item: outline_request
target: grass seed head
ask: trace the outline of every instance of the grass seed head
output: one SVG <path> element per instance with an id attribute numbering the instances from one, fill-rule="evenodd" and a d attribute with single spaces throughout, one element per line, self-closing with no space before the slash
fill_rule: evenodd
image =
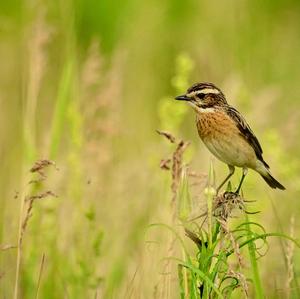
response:
<path id="1" fill-rule="evenodd" d="M 226 192 L 224 193 L 219 195 L 215 198 L 213 210 L 214 215 L 216 218 L 220 218 L 222 220 L 227 221 L 228 218 L 232 217 L 232 214 L 233 210 L 238 209 L 244 211 L 245 211 L 245 207 L 243 198 L 238 194 L 231 192 Z"/>

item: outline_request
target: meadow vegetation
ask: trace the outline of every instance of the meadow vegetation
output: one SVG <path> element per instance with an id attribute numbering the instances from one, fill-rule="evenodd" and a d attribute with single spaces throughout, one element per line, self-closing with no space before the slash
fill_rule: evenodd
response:
<path id="1" fill-rule="evenodd" d="M 0 298 L 162 298 L 300 298 L 299 279 L 300 253 L 299 249 L 300 171 L 299 145 L 300 51 L 300 5 L 298 1 L 263 1 L 255 0 L 239 1 L 151 0 L 146 2 L 129 0 L 118 3 L 114 1 L 79 0 L 55 1 L 42 0 L 22 1 L 0 2 L 0 53 L 1 61 L 0 84 L 0 132 L 2 164 L 0 175 Z M 261 141 L 265 157 L 275 175 L 287 188 L 285 192 L 271 190 L 257 174 L 249 172 L 242 189 L 242 197 L 215 195 L 214 189 L 227 173 L 227 167 L 212 158 L 197 136 L 193 112 L 182 103 L 176 102 L 172 99 L 196 81 L 211 81 L 222 87 L 230 103 L 242 112 Z M 237 187 L 241 173 L 237 170 L 227 189 Z"/>

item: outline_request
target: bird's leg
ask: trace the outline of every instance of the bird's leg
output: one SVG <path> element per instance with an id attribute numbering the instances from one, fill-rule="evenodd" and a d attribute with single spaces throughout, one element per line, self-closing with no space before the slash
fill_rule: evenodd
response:
<path id="1" fill-rule="evenodd" d="M 220 184 L 216 191 L 217 191 L 217 195 L 218 193 L 223 186 L 230 178 L 234 173 L 235 171 L 235 167 L 230 165 L 228 165 L 229 171 L 229 173 L 222 183 Z"/>
<path id="2" fill-rule="evenodd" d="M 246 175 L 247 175 L 248 169 L 249 168 L 243 168 L 243 171 L 241 180 L 237 189 L 235 193 L 238 194 L 239 194 L 242 184 Z"/>

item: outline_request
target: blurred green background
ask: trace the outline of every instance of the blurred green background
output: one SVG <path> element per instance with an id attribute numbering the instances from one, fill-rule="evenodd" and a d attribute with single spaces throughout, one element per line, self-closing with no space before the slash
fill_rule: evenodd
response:
<path id="1" fill-rule="evenodd" d="M 194 122 L 194 113 L 182 104 L 172 101 L 173 97 L 184 92 L 189 85 L 198 81 L 212 81 L 223 90 L 231 104 L 237 107 L 245 116 L 261 142 L 266 160 L 270 165 L 275 177 L 287 187 L 285 192 L 271 190 L 257 174 L 250 172 L 244 185 L 244 194 L 248 199 L 257 200 L 251 208 L 262 212 L 254 217 L 269 231 L 281 231 L 289 234 L 293 227 L 295 237 L 299 237 L 300 147 L 300 87 L 300 2 L 295 0 L 187 1 L 172 0 L 126 1 L 95 0 L 53 1 L 43 0 L 19 1 L 0 1 L 0 123 L 1 160 L 0 181 L 0 245 L 17 244 L 21 200 L 26 192 L 29 169 L 36 159 L 45 158 L 55 161 L 60 171 L 50 170 L 42 189 L 54 191 L 59 197 L 36 202 L 24 239 L 20 278 L 19 298 L 32 298 L 36 295 L 41 258 L 46 255 L 39 290 L 39 298 L 166 298 L 157 291 L 163 284 L 161 259 L 167 255 L 166 241 L 171 236 L 162 229 L 153 230 L 148 235 L 147 226 L 154 222 L 168 223 L 171 215 L 170 206 L 169 173 L 159 170 L 159 161 L 170 154 L 171 148 L 154 130 L 169 130 L 177 136 L 192 142 L 186 158 L 196 172 L 207 173 L 211 156 L 198 138 Z M 286 258 L 279 240 L 271 240 L 267 255 L 259 263 L 267 298 L 287 298 L 288 294 L 296 296 L 286 283 L 289 275 L 285 265 Z M 0 298 L 12 298 L 15 284 L 16 249 L 0 251 Z M 227 174 L 227 167 L 215 160 L 218 183 Z M 193 196 L 195 215 L 204 204 L 200 191 Z M 169 298 L 179 298 L 175 268 L 172 278 L 172 289 Z M 296 278 L 299 273 L 300 251 L 295 249 L 293 256 Z M 240 173 L 237 171 L 232 183 L 237 184 Z M 291 218 L 296 220 L 291 228 Z"/>

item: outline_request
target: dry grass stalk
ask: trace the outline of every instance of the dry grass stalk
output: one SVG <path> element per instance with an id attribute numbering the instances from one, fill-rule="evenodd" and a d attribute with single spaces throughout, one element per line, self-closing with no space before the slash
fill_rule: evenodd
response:
<path id="1" fill-rule="evenodd" d="M 221 225 L 224 236 L 228 238 L 230 242 L 236 257 L 237 257 L 239 270 L 240 269 L 244 268 L 244 264 L 240 250 L 239 245 L 236 241 L 229 227 L 228 222 L 227 220 L 220 218 L 217 219 L 220 224 Z M 231 269 L 228 272 L 228 277 L 232 277 L 237 279 L 244 292 L 246 298 L 248 298 L 248 287 L 247 282 L 245 277 L 242 273 L 234 271 L 235 270 Z"/>
<path id="2" fill-rule="evenodd" d="M 16 249 L 17 247 L 17 246 L 9 244 L 4 244 L 6 245 L 0 245 L 0 251 L 4 251 L 12 249 Z"/>
<path id="3" fill-rule="evenodd" d="M 230 269 L 227 273 L 227 277 L 235 278 L 239 283 L 239 286 L 241 286 L 244 292 L 246 298 L 249 298 L 249 291 L 246 278 L 242 273 L 234 271 L 235 270 Z"/>
<path id="4" fill-rule="evenodd" d="M 19 233 L 18 247 L 21 248 L 24 234 L 26 230 L 28 223 L 29 220 L 32 215 L 32 211 L 34 202 L 37 200 L 44 199 L 50 196 L 54 197 L 58 197 L 50 190 L 38 194 L 27 196 L 25 196 L 25 201 L 24 199 L 25 204 L 24 209 L 25 207 L 25 214 L 22 221 L 20 235 Z M 52 161 L 44 159 L 36 161 L 30 170 L 31 173 L 36 173 L 40 176 L 35 180 L 32 180 L 28 183 L 38 183 L 46 179 L 47 177 L 45 173 L 45 169 L 51 165 L 57 170 L 59 170 L 58 169 L 53 161 Z"/>
<path id="5" fill-rule="evenodd" d="M 103 62 L 102 57 L 100 54 L 100 49 L 98 40 L 94 39 L 91 43 L 88 50 L 86 59 L 85 60 L 83 65 L 81 77 L 82 86 L 82 90 L 84 93 L 85 98 L 93 93 L 92 89 L 100 83 L 101 81 L 102 70 Z"/>
<path id="6" fill-rule="evenodd" d="M 36 111 L 38 98 L 41 87 L 41 82 L 45 72 L 47 61 L 47 55 L 45 48 L 51 40 L 52 30 L 46 22 L 46 14 L 44 9 L 39 9 L 38 13 L 28 29 L 24 31 L 24 48 L 26 48 L 26 56 L 23 61 L 27 61 L 26 69 L 28 70 L 25 77 L 27 79 L 26 86 L 26 103 L 24 117 L 24 133 L 26 144 L 28 147 L 27 151 L 34 151 L 36 146 L 35 142 L 35 129 Z"/>
<path id="7" fill-rule="evenodd" d="M 176 139 L 171 133 L 163 131 L 156 130 L 156 131 L 159 135 L 163 136 L 168 139 L 171 143 L 176 143 Z"/>
<path id="8" fill-rule="evenodd" d="M 183 154 L 187 147 L 189 146 L 190 142 L 186 142 L 182 140 L 180 141 L 179 141 L 175 150 L 173 154 L 172 161 L 172 182 L 171 189 L 173 193 L 173 196 L 172 200 L 173 204 L 175 203 L 177 196 L 178 189 L 182 175 L 182 167 L 183 165 L 182 160 Z"/>
<path id="9" fill-rule="evenodd" d="M 25 216 L 22 223 L 21 233 L 19 241 L 19 247 L 21 247 L 22 246 L 23 238 L 24 235 L 28 224 L 28 222 L 32 215 L 32 211 L 34 202 L 37 200 L 46 198 L 50 196 L 54 197 L 58 197 L 51 191 L 46 191 L 46 192 L 36 195 L 25 198 L 25 202 L 27 202 L 27 208 L 25 214 Z"/>
<path id="10" fill-rule="evenodd" d="M 171 170 L 171 174 L 172 178 L 171 186 L 172 196 L 171 200 L 172 222 L 173 226 L 177 218 L 176 215 L 177 214 L 176 203 L 177 195 L 180 182 L 182 176 L 183 166 L 183 155 L 190 142 L 186 142 L 182 140 L 177 141 L 177 139 L 170 133 L 163 131 L 156 130 L 158 134 L 164 137 L 171 143 L 177 145 L 173 153 L 171 158 L 161 160 L 160 164 L 160 168 L 166 170 Z M 162 288 L 159 290 L 158 284 L 155 288 L 158 298 L 170 298 L 171 294 L 171 269 L 172 265 L 170 260 L 166 260 L 163 266 L 163 281 L 161 282 Z M 172 236 L 169 242 L 166 256 L 170 257 L 173 256 L 174 248 L 175 238 Z"/>
<path id="11" fill-rule="evenodd" d="M 229 218 L 232 217 L 232 212 L 236 209 L 240 210 L 245 211 L 245 206 L 243 198 L 239 195 L 235 193 L 231 192 L 226 192 L 219 195 L 215 198 L 213 205 L 213 213 L 217 220 L 220 224 L 225 238 L 228 238 L 230 242 L 238 262 L 238 268 L 241 269 L 244 267 L 244 263 L 242 257 L 239 246 L 230 230 L 228 223 Z M 245 276 L 242 273 L 234 271 L 232 268 L 228 272 L 228 277 L 236 278 L 243 290 L 246 298 L 248 298 L 248 287 Z M 222 241 L 221 246 L 222 246 Z"/>
<path id="12" fill-rule="evenodd" d="M 175 137 L 170 133 L 163 131 L 156 130 L 158 134 L 164 137 L 172 143 L 177 145 L 176 149 L 175 150 L 172 155 L 172 159 L 168 159 L 164 160 L 161 161 L 160 166 L 163 169 L 170 169 L 169 163 L 172 161 L 171 169 L 172 173 L 172 178 L 171 189 L 173 194 L 172 199 L 172 205 L 174 209 L 173 210 L 174 212 L 177 195 L 178 189 L 182 175 L 183 159 L 183 154 L 187 148 L 190 144 L 190 142 L 188 141 L 182 141 L 184 140 L 177 141 Z M 176 209 L 175 211 L 175 217 L 176 215 Z"/>
<path id="13" fill-rule="evenodd" d="M 27 65 L 25 65 L 26 71 L 24 78 L 27 79 L 24 85 L 26 84 L 25 101 L 26 99 L 24 113 L 23 130 L 26 155 L 29 160 L 34 159 L 36 152 L 36 135 L 35 131 L 36 125 L 36 111 L 38 98 L 41 86 L 41 82 L 45 71 L 45 66 L 47 61 L 47 57 L 45 47 L 50 40 L 51 33 L 51 29 L 45 21 L 45 10 L 40 9 L 27 30 L 24 30 L 24 37 L 23 42 L 26 49 L 25 54 L 24 61 L 27 61 Z M 14 291 L 14 299 L 18 299 L 18 291 L 21 257 L 21 248 L 20 244 L 21 240 L 24 208 L 25 200 L 24 196 L 21 196 L 20 214 L 18 238 L 18 247 L 15 286 Z M 27 180 L 24 177 L 23 182 Z"/>
<path id="14" fill-rule="evenodd" d="M 47 177 L 45 173 L 45 168 L 46 168 L 51 165 L 57 170 L 59 169 L 56 166 L 55 162 L 49 160 L 43 159 L 41 160 L 36 161 L 32 168 L 30 170 L 31 173 L 38 173 L 39 177 L 37 180 L 32 180 L 28 183 L 35 183 L 40 182 L 46 179 Z"/>
<path id="15" fill-rule="evenodd" d="M 98 165 L 97 169 L 102 169 L 110 163 L 113 157 L 112 141 L 120 132 L 121 127 L 120 122 L 121 105 L 123 92 L 122 93 L 123 83 L 122 72 L 124 61 L 124 57 L 123 53 L 117 53 L 112 62 L 111 68 L 107 71 L 103 68 L 104 61 L 102 57 L 98 40 L 94 40 L 91 44 L 81 70 L 81 84 L 80 88 L 82 95 L 82 109 L 85 120 L 84 135 L 86 138 L 86 146 L 87 152 L 84 157 L 93 157 L 84 163 L 89 167 L 88 172 L 95 171 L 94 164 Z M 99 178 L 99 171 L 97 175 Z"/>
<path id="16" fill-rule="evenodd" d="M 170 167 L 171 159 L 162 159 L 160 163 L 160 168 L 164 170 L 170 170 Z"/>
<path id="17" fill-rule="evenodd" d="M 55 162 L 49 160 L 43 159 L 41 160 L 36 161 L 32 168 L 31 167 L 30 172 L 34 173 L 37 172 L 43 177 L 45 178 L 46 176 L 44 172 L 45 168 L 51 165 L 53 165 L 58 171 L 58 167 L 57 169 Z"/>
<path id="18" fill-rule="evenodd" d="M 23 201 L 22 208 L 20 217 L 20 224 L 18 237 L 17 256 L 16 274 L 14 294 L 14 299 L 18 299 L 18 291 L 20 270 L 22 254 L 22 248 L 24 236 L 28 225 L 29 220 L 32 215 L 33 204 L 37 200 L 43 199 L 52 196 L 57 197 L 51 190 L 33 195 L 25 195 L 25 198 L 21 200 Z M 51 165 L 57 170 L 55 163 L 49 160 L 44 159 L 36 161 L 30 170 L 31 173 L 37 173 L 39 177 L 35 180 L 30 180 L 29 183 L 30 184 L 34 183 L 37 184 L 44 180 L 47 177 L 45 173 L 45 168 Z"/>
<path id="19" fill-rule="evenodd" d="M 189 177 L 194 178 L 199 181 L 198 182 L 199 183 L 203 183 L 207 178 L 207 174 L 205 173 L 198 173 L 194 171 L 189 168 L 187 168 L 187 173 Z M 197 182 L 195 183 L 196 185 L 197 183 Z"/>
<path id="20" fill-rule="evenodd" d="M 287 244 L 286 252 L 287 268 L 287 277 L 285 285 L 286 293 L 286 297 L 287 299 L 291 297 L 290 296 L 291 285 L 294 278 L 294 268 L 293 259 L 295 246 L 294 242 L 289 241 Z M 293 215 L 290 220 L 290 237 L 294 239 L 295 216 Z"/>
<path id="21" fill-rule="evenodd" d="M 52 30 L 46 22 L 45 19 L 45 10 L 40 10 L 36 18 L 31 26 L 30 31 L 26 40 L 27 42 L 27 48 L 29 59 L 28 58 L 29 67 L 28 98 L 33 100 L 34 103 L 36 103 L 38 94 L 41 84 L 41 82 L 44 72 L 47 61 L 47 56 L 45 52 L 45 46 L 49 43 L 52 31 Z"/>
<path id="22" fill-rule="evenodd" d="M 229 240 L 230 240 L 232 248 L 233 248 L 234 252 L 237 257 L 239 266 L 242 268 L 244 264 L 242 258 L 242 256 L 240 252 L 239 244 L 236 242 L 234 237 L 232 233 L 229 228 L 228 223 L 228 222 L 224 220 L 218 219 L 218 221 L 220 224 L 222 228 L 222 232 L 223 232 L 226 238 L 227 236 Z"/>
<path id="23" fill-rule="evenodd" d="M 39 295 L 39 293 L 41 282 L 42 275 L 44 267 L 45 259 L 45 254 L 42 255 L 42 259 L 41 261 L 39 273 L 37 287 L 36 294 L 35 298 L 38 299 Z"/>

